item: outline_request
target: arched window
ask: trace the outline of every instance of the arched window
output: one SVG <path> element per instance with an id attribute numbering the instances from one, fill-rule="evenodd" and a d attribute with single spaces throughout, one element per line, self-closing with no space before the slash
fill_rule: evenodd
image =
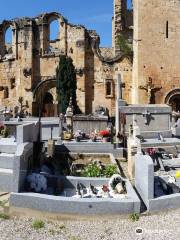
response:
<path id="1" fill-rule="evenodd" d="M 9 27 L 6 29 L 5 36 L 5 54 L 12 54 L 12 45 L 13 33 L 11 27 Z"/>
<path id="2" fill-rule="evenodd" d="M 50 23 L 49 30 L 49 50 L 50 52 L 54 52 L 58 51 L 58 45 L 59 39 L 60 29 L 59 22 L 58 20 L 54 20 Z"/>
<path id="3" fill-rule="evenodd" d="M 113 95 L 113 86 L 112 79 L 106 79 L 105 84 L 105 94 L 107 98 L 114 96 Z"/>
<path id="4" fill-rule="evenodd" d="M 59 30 L 60 32 L 59 25 L 59 21 L 57 20 L 55 20 L 51 22 L 50 25 L 50 41 L 55 41 L 59 39 Z"/>

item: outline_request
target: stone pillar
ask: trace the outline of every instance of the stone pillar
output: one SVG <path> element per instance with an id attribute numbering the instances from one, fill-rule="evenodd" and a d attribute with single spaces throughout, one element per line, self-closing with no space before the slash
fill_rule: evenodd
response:
<path id="1" fill-rule="evenodd" d="M 60 37 L 59 35 L 60 41 L 60 48 L 64 55 L 65 54 L 66 56 L 67 52 L 67 23 L 65 19 L 61 18 L 59 19 L 60 29 L 60 33 L 59 31 Z"/>
<path id="2" fill-rule="evenodd" d="M 114 10 L 113 27 L 113 31 L 114 37 L 113 35 L 114 45 L 113 43 L 114 47 L 115 55 L 117 55 L 120 51 L 120 49 L 118 45 L 118 38 L 121 32 L 125 30 L 126 13 L 127 9 L 127 0 L 114 0 Z"/>
<path id="3" fill-rule="evenodd" d="M 139 139 L 133 136 L 129 136 L 127 141 L 128 157 L 128 174 L 130 179 L 133 179 L 135 176 L 135 156 L 138 152 L 138 154 L 142 154 L 141 148 L 141 144 Z"/>
<path id="4" fill-rule="evenodd" d="M 134 104 L 138 104 L 139 102 L 139 101 L 138 91 L 139 93 L 138 84 L 139 78 L 138 80 L 139 64 L 139 53 L 138 48 L 139 50 L 139 44 L 141 44 L 141 42 L 139 36 L 139 10 L 138 12 L 140 1 L 138 0 L 134 0 L 133 3 L 133 10 L 134 8 L 133 15 L 134 28 L 133 35 L 134 33 L 133 40 L 133 53 L 134 51 L 133 58 L 133 69 L 132 84 L 131 99 L 131 103 Z"/>
<path id="5" fill-rule="evenodd" d="M 121 89 L 121 75 L 119 74 L 117 75 L 116 90 L 116 133 L 118 133 L 120 129 L 120 119 L 119 114 L 120 116 L 119 109 L 119 104 L 120 94 L 122 98 L 122 94 L 121 91 L 123 91 L 119 89 Z"/>

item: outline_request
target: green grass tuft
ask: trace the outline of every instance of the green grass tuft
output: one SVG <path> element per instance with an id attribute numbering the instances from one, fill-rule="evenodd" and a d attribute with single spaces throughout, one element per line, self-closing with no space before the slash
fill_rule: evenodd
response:
<path id="1" fill-rule="evenodd" d="M 40 220 L 34 220 L 32 224 L 32 227 L 37 230 L 45 227 L 45 225 L 44 221 Z"/>
<path id="2" fill-rule="evenodd" d="M 140 219 L 140 215 L 138 213 L 135 213 L 131 214 L 129 218 L 130 218 L 130 220 L 134 222 L 139 220 Z"/>

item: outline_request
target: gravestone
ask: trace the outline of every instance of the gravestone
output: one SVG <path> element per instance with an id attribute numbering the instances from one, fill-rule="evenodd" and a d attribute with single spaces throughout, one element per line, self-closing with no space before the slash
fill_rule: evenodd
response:
<path id="1" fill-rule="evenodd" d="M 154 165 L 152 159 L 149 155 L 145 155 L 137 154 L 135 157 L 135 186 L 142 199 L 145 203 L 147 205 L 149 204 L 148 200 L 154 198 Z"/>
<path id="2" fill-rule="evenodd" d="M 134 114 L 135 116 L 138 127 L 139 126 L 141 133 L 142 137 L 147 138 L 156 138 L 158 137 L 158 133 L 161 133 L 164 138 L 170 138 L 172 137 L 171 124 L 171 113 L 172 113 L 171 109 L 172 108 L 167 105 L 163 104 L 150 104 L 146 105 L 135 105 L 123 106 L 119 106 L 119 110 L 120 114 L 124 114 L 125 116 L 126 121 L 125 126 L 125 133 L 128 137 L 129 132 L 128 131 L 129 125 L 133 123 L 134 118 Z"/>
<path id="3" fill-rule="evenodd" d="M 128 172 L 130 179 L 133 179 L 135 176 L 135 158 L 136 154 L 140 154 L 141 155 L 142 153 L 140 139 L 137 138 L 136 135 L 137 134 L 136 129 L 137 131 L 136 127 L 134 130 L 133 126 L 130 126 L 129 131 L 129 136 L 127 142 L 128 159 Z"/>

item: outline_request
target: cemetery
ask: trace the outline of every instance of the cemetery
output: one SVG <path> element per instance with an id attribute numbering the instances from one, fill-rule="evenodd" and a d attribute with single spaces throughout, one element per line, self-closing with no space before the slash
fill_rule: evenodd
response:
<path id="1" fill-rule="evenodd" d="M 22 119 L 14 118 L 4 119 L 1 124 L 0 152 L 0 192 L 10 192 L 9 206 L 10 212 L 14 209 L 30 209 L 59 214 L 77 214 L 82 215 L 139 213 L 143 202 L 149 212 L 180 207 L 180 139 L 178 134 L 179 130 L 179 119 L 175 121 L 170 107 L 166 105 L 127 105 L 119 96 L 116 106 L 117 116 L 115 126 L 99 113 L 91 116 L 73 115 L 71 100 L 65 116 L 59 118 L 44 118 L 40 119 L 31 117 Z M 125 160 L 122 166 L 122 159 Z"/>
<path id="2" fill-rule="evenodd" d="M 18 0 L 16 4 L 12 3 L 12 10 L 5 2 L 2 7 L 2 18 L 0 24 L 0 234 L 0 239 L 20 240 L 31 239 L 46 240 L 65 239 L 69 240 L 148 239 L 179 239 L 180 201 L 180 96 L 179 47 L 180 29 L 179 24 L 180 0 L 120 0 L 104 1 L 103 5 L 98 1 L 63 1 L 59 3 L 47 2 L 40 4 L 28 2 L 25 6 Z M 42 11 L 39 15 L 31 16 L 32 12 Z M 61 8 L 64 13 L 55 12 Z M 69 20 L 74 19 L 75 25 Z M 3 16 L 8 17 L 3 21 Z"/>

